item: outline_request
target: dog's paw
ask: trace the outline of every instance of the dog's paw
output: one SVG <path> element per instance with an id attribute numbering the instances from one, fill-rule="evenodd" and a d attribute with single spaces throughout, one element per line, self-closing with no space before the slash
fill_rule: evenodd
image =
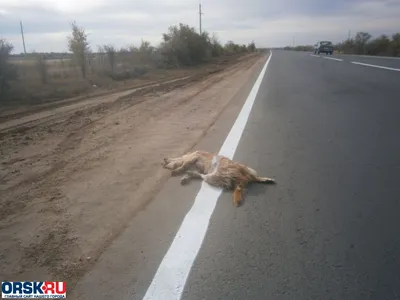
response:
<path id="1" fill-rule="evenodd" d="M 172 176 L 175 176 L 180 175 L 181 171 L 177 170 L 172 170 L 171 173 Z"/>
<path id="2" fill-rule="evenodd" d="M 162 162 L 161 163 L 161 164 L 164 168 L 169 162 L 169 159 L 164 157 Z"/>
<path id="3" fill-rule="evenodd" d="M 241 206 L 241 201 L 237 202 L 235 202 L 233 203 L 236 208 Z"/>
<path id="4" fill-rule="evenodd" d="M 197 178 L 198 176 L 199 178 L 199 173 L 196 172 L 192 170 L 189 170 L 185 172 L 189 175 L 189 176 Z"/>
<path id="5" fill-rule="evenodd" d="M 190 179 L 187 177 L 183 177 L 182 179 L 181 177 L 180 183 L 181 185 L 185 185 L 189 183 Z"/>

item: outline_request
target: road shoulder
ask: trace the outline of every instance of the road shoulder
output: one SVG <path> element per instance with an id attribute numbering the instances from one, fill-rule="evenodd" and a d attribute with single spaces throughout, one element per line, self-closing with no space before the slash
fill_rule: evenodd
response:
<path id="1" fill-rule="evenodd" d="M 159 264 L 166 252 L 184 216 L 193 203 L 196 194 L 200 186 L 200 182 L 193 182 L 186 186 L 181 186 L 178 178 L 170 178 L 153 200 L 141 208 L 120 236 L 106 249 L 92 269 L 78 283 L 70 295 L 71 299 L 94 299 L 111 297 L 121 299 L 139 299 L 143 297 L 157 269 Z M 193 148 L 211 151 L 218 151 L 236 118 L 256 79 L 264 64 L 259 64 L 249 78 L 241 87 L 215 122 L 207 132 Z M 100 287 L 101 282 L 113 282 L 112 286 L 108 284 Z"/>

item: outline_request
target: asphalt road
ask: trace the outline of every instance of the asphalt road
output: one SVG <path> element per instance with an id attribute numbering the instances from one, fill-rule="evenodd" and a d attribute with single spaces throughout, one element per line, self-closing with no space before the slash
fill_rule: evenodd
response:
<path id="1" fill-rule="evenodd" d="M 328 55 L 321 53 L 319 56 L 322 58 L 333 58 L 342 60 L 347 63 L 354 63 L 352 62 L 359 63 L 368 64 L 376 66 L 387 67 L 396 69 L 400 72 L 400 57 L 390 57 L 374 56 L 352 55 L 348 55 L 338 54 Z"/>
<path id="2" fill-rule="evenodd" d="M 255 168 L 262 175 L 276 178 L 276 186 L 254 185 L 248 188 L 243 206 L 234 209 L 230 193 L 224 193 L 219 197 L 204 240 L 187 279 L 181 299 L 189 300 L 206 299 L 361 299 L 393 300 L 400 299 L 400 153 L 400 72 L 352 64 L 351 62 L 330 60 L 294 52 L 274 51 L 256 98 L 234 158 Z M 181 188 L 176 179 L 171 179 L 152 203 L 129 224 L 125 232 L 105 251 L 92 271 L 88 273 L 76 287 L 75 296 L 80 299 L 142 299 L 195 197 L 199 189 L 198 182 Z M 198 147 L 212 151 L 218 150 L 242 104 L 256 78 L 252 80 L 215 125 Z M 182 247 L 182 255 L 188 250 Z"/>

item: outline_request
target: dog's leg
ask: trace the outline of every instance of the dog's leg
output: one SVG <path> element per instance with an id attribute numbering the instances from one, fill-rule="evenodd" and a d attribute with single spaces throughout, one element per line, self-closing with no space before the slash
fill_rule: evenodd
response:
<path id="1" fill-rule="evenodd" d="M 186 172 L 188 176 L 189 174 L 190 178 L 199 178 L 203 179 L 203 180 L 211 185 L 216 185 L 215 179 L 213 175 L 214 174 L 202 174 L 197 171 L 191 170 Z"/>
<path id="2" fill-rule="evenodd" d="M 171 170 L 173 170 L 179 166 L 181 163 L 182 165 L 182 158 L 163 158 L 162 164 L 163 168 Z"/>
<path id="3" fill-rule="evenodd" d="M 236 208 L 237 207 L 238 207 L 242 201 L 243 195 L 243 186 L 241 185 L 237 185 L 234 190 L 233 195 L 233 202 Z"/>
<path id="4" fill-rule="evenodd" d="M 204 175 L 197 171 L 195 171 L 189 170 L 191 171 L 186 171 L 186 174 L 182 176 L 180 181 L 182 185 L 189 183 L 190 180 L 194 178 L 203 179 L 204 179 L 203 177 Z"/>
<path id="5" fill-rule="evenodd" d="M 189 176 L 192 177 L 202 178 L 204 181 L 211 185 L 215 186 L 220 187 L 223 181 L 221 179 L 218 175 L 212 174 L 214 173 L 204 175 L 196 171 L 188 171 Z M 242 201 L 243 197 L 243 191 L 245 184 L 241 183 L 236 185 L 233 194 L 233 202 L 236 207 L 238 207 Z"/>
<path id="6" fill-rule="evenodd" d="M 168 169 L 172 169 L 176 168 L 180 165 L 186 160 L 191 157 L 194 157 L 196 154 L 196 152 L 192 153 L 189 153 L 182 155 L 178 157 L 169 157 L 171 158 L 164 157 L 163 159 L 162 166 Z"/>
<path id="7" fill-rule="evenodd" d="M 186 169 L 190 164 L 190 160 L 184 157 L 180 157 L 176 158 L 164 158 L 162 164 L 163 168 L 168 169 L 172 171 L 172 175 L 176 175 Z"/>
<path id="8" fill-rule="evenodd" d="M 178 167 L 174 169 L 171 173 L 173 176 L 183 172 L 184 171 L 197 162 L 197 157 L 191 157 L 188 159 L 184 160 L 182 164 Z"/>
<path id="9" fill-rule="evenodd" d="M 181 177 L 180 183 L 183 185 L 187 184 L 192 178 L 193 177 L 189 174 L 185 174 L 185 175 Z"/>
<path id="10" fill-rule="evenodd" d="M 209 174 L 202 174 L 197 171 L 187 171 L 188 175 L 189 173 L 192 178 L 201 178 L 207 183 L 210 185 L 223 188 L 223 181 L 220 176 L 216 174 L 216 171 L 213 172 Z"/>
<path id="11" fill-rule="evenodd" d="M 188 178 L 200 178 L 204 180 L 204 176 L 206 176 L 202 174 L 197 171 L 193 170 L 188 170 L 190 171 L 187 171 L 185 176 L 183 177 L 188 176 L 190 177 Z"/>

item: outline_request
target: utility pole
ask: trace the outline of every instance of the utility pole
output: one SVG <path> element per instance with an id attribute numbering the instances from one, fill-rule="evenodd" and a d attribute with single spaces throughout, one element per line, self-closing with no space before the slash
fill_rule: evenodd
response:
<path id="1" fill-rule="evenodd" d="M 199 2 L 199 26 L 200 36 L 202 33 L 202 16 L 203 14 L 201 9 L 201 5 Z"/>
<path id="2" fill-rule="evenodd" d="M 26 54 L 26 50 L 24 36 L 22 21 L 20 21 L 21 34 L 23 43 L 24 50 L 25 56 Z"/>
<path id="3" fill-rule="evenodd" d="M 295 46 L 295 36 L 293 36 L 293 49 Z"/>
<path id="4" fill-rule="evenodd" d="M 349 29 L 348 34 L 348 40 L 350 40 L 351 32 Z"/>

